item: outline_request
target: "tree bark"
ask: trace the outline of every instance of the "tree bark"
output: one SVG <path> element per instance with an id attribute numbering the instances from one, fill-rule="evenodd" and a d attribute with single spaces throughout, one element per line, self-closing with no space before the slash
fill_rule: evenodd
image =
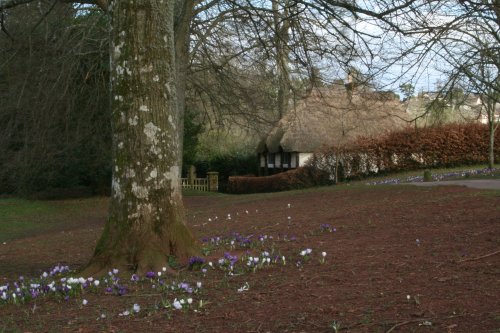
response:
<path id="1" fill-rule="evenodd" d="M 489 169 L 493 169 L 494 168 L 495 160 L 494 145 L 495 137 L 495 133 L 494 124 L 495 123 L 491 122 L 489 124 L 489 154 L 488 165 Z"/>
<path id="2" fill-rule="evenodd" d="M 174 1 L 144 0 L 127 1 L 111 1 L 109 8 L 111 19 L 111 95 L 113 143 L 113 165 L 112 194 L 109 218 L 85 274 L 98 274 L 114 268 L 136 272 L 142 274 L 149 271 L 157 271 L 166 266 L 170 255 L 182 260 L 198 252 L 196 244 L 186 225 L 179 178 L 181 158 L 179 109 L 177 103 L 176 68 L 174 30 Z"/>
<path id="3" fill-rule="evenodd" d="M 175 19 L 174 30 L 175 40 L 176 72 L 177 105 L 179 115 L 178 119 L 179 139 L 179 148 L 182 153 L 183 149 L 184 126 L 185 104 L 185 94 L 189 57 L 190 25 L 193 14 L 194 4 L 194 0 L 175 0 Z M 179 167 L 182 171 L 182 157 Z"/>
<path id="4" fill-rule="evenodd" d="M 489 139 L 488 166 L 489 170 L 494 168 L 495 160 L 494 143 L 495 145 L 495 135 L 496 127 L 495 110 L 496 100 L 490 99 L 486 104 L 487 113 L 488 117 Z"/>

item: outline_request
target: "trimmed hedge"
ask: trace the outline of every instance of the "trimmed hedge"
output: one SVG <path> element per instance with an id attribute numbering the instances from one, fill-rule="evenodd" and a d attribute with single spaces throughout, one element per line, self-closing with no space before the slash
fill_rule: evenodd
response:
<path id="1" fill-rule="evenodd" d="M 269 176 L 261 177 L 235 176 L 229 177 L 227 188 L 228 193 L 238 194 L 251 193 L 273 192 L 291 190 L 323 185 L 327 184 L 329 182 L 327 173 L 310 167 L 303 167 Z"/>
<path id="2" fill-rule="evenodd" d="M 385 134 L 377 138 L 360 138 L 350 145 L 343 147 L 326 147 L 315 153 L 306 167 L 296 169 L 286 172 L 264 177 L 255 177 L 239 176 L 229 177 L 227 192 L 237 194 L 283 191 L 329 184 L 337 178 L 338 180 L 360 178 L 379 173 L 399 172 L 412 170 L 486 163 L 488 159 L 488 140 L 489 131 L 486 125 L 470 123 L 468 124 L 451 124 L 443 126 L 417 129 L 409 128 L 405 130 Z M 496 131 L 495 138 L 495 159 L 500 159 L 500 131 Z"/>
<path id="3" fill-rule="evenodd" d="M 345 179 L 361 178 L 372 174 L 405 171 L 420 169 L 487 163 L 488 157 L 488 139 L 489 131 L 486 125 L 471 123 L 469 124 L 453 124 L 437 127 L 415 129 L 409 128 L 405 130 L 386 134 L 377 138 L 360 138 L 350 146 L 342 147 L 328 147 L 316 152 L 308 164 L 312 167 L 327 172 L 333 181 L 336 177 L 340 180 Z M 500 131 L 496 131 L 495 140 L 495 159 L 500 158 Z"/>

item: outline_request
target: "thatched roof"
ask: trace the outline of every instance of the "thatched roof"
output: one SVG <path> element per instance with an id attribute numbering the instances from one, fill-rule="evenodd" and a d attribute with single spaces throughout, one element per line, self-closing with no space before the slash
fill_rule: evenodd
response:
<path id="1" fill-rule="evenodd" d="M 297 102 L 261 142 L 258 147 L 258 152 L 277 152 L 280 146 L 286 152 L 313 152 L 323 145 L 336 146 L 342 146 L 361 136 L 372 136 L 404 127 L 406 123 L 403 119 L 407 117 L 399 100 L 385 93 L 356 91 L 350 96 L 345 89 L 318 88 L 314 90 L 304 99 Z"/>

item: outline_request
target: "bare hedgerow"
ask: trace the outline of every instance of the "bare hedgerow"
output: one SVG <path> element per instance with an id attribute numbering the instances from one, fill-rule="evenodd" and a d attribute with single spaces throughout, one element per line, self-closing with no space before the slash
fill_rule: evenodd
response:
<path id="1" fill-rule="evenodd" d="M 367 176 L 371 174 L 404 171 L 437 167 L 449 167 L 463 165 L 481 164 L 488 161 L 488 129 L 486 125 L 471 123 L 469 124 L 452 124 L 444 126 L 427 128 L 415 130 L 411 128 L 401 131 L 389 133 L 379 138 L 360 138 L 350 145 L 342 147 L 327 147 L 315 153 L 310 162 L 310 166 L 329 173 L 330 179 L 355 178 Z M 500 149 L 496 147 L 495 155 L 500 157 Z M 496 133 L 496 141 L 500 141 L 500 134 Z"/>

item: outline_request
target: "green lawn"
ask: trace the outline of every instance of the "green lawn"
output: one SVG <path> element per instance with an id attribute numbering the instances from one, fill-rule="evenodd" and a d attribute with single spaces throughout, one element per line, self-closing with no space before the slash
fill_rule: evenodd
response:
<path id="1" fill-rule="evenodd" d="M 88 219 L 97 218 L 102 215 L 103 210 L 107 209 L 108 201 L 106 198 L 98 197 L 93 198 L 50 201 L 28 200 L 14 198 L 0 199 L 0 242 L 4 242 L 14 239 L 39 233 L 48 232 L 53 229 L 73 225 L 76 223 L 85 223 Z"/>
<path id="2" fill-rule="evenodd" d="M 44 217 L 53 215 L 56 211 L 55 207 L 47 203 L 39 201 L 31 201 L 19 199 L 4 199 L 0 201 L 0 243 L 23 235 L 28 231 L 35 230 L 47 225 L 47 222 L 42 222 Z"/>
<path id="3" fill-rule="evenodd" d="M 102 218 L 107 215 L 108 199 L 103 197 L 95 197 L 93 198 L 43 201 L 39 200 L 27 200 L 14 198 L 0 199 L 0 243 L 14 239 L 46 232 L 66 226 L 70 227 L 78 223 L 87 223 L 93 219 Z M 295 191 L 277 194 L 268 193 L 239 196 L 234 196 L 225 194 L 190 190 L 183 190 L 184 197 L 200 196 L 207 196 L 211 197 L 228 196 L 227 204 L 245 201 L 256 201 L 272 197 L 276 195 L 281 196 L 292 195 Z M 423 170 L 374 177 L 348 183 L 352 189 L 362 189 L 366 190 L 365 183 L 397 178 L 402 180 L 412 176 L 418 176 L 423 174 Z M 441 174 L 460 171 L 486 168 L 486 165 L 480 165 L 443 169 L 433 169 L 432 174 Z M 493 178 L 500 179 L 500 169 L 489 176 L 471 176 L 466 179 L 478 179 Z M 304 191 L 335 190 L 343 187 L 343 186 L 308 189 Z"/>

